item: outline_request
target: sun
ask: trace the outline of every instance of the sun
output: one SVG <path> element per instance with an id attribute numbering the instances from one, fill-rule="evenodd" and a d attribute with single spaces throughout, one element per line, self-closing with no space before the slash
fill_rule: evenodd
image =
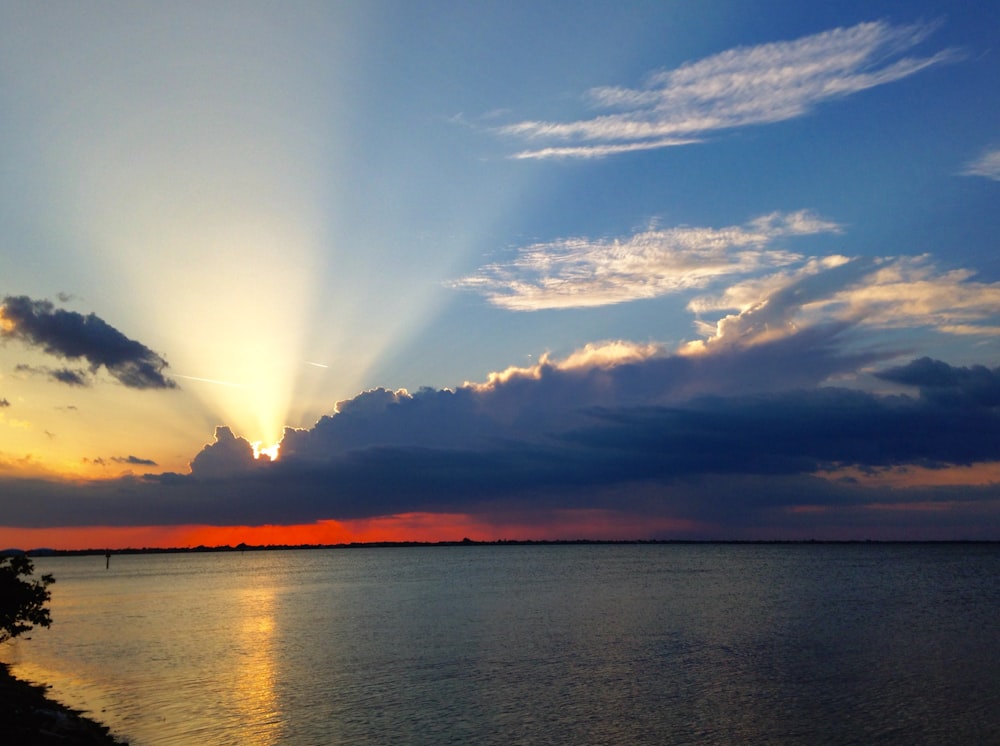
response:
<path id="1" fill-rule="evenodd" d="M 263 441 L 256 441 L 252 443 L 255 458 L 260 459 L 262 455 L 266 455 L 271 461 L 277 461 L 280 447 L 280 442 L 266 447 L 263 445 Z"/>

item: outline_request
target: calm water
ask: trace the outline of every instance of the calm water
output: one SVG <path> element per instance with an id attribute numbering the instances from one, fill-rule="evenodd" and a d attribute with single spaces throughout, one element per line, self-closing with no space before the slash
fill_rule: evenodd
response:
<path id="1" fill-rule="evenodd" d="M 138 556 L 93 557 L 36 559 L 36 571 L 54 573 L 52 627 L 0 650 L 19 676 L 52 683 L 56 696 L 95 715 L 136 746 L 167 744 L 694 744 L 824 743 L 953 744 L 1000 743 L 1000 545 L 662 545 L 649 546 L 448 547 Z"/>

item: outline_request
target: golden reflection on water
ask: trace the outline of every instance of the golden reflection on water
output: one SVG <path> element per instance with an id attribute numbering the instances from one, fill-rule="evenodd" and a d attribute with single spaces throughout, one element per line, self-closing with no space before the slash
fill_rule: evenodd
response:
<path id="1" fill-rule="evenodd" d="M 277 743 L 277 736 L 281 725 L 280 710 L 275 690 L 278 669 L 275 653 L 275 590 L 271 588 L 240 589 L 238 596 L 238 621 L 236 625 L 240 654 L 232 693 L 234 709 L 239 710 L 245 717 L 245 722 L 257 724 L 256 728 L 241 734 L 242 742 L 250 746 L 262 746 Z"/>
<path id="2" fill-rule="evenodd" d="M 13 664 L 14 675 L 51 686 L 51 695 L 88 712 L 135 746 L 212 746 L 235 743 L 259 746 L 283 743 L 287 721 L 279 699 L 280 603 L 281 584 L 267 566 L 274 557 L 210 556 L 117 556 L 109 569 L 86 558 L 61 558 L 38 561 L 38 568 L 54 571 L 59 579 L 51 600 L 53 626 L 7 646 L 0 657 Z"/>

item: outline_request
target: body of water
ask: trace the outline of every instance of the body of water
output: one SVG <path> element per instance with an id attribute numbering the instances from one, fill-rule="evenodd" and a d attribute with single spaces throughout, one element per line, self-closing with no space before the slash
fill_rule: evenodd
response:
<path id="1" fill-rule="evenodd" d="M 1000 743 L 1000 545 L 968 544 L 467 546 L 139 555 L 88 557 L 37 558 L 36 572 L 53 572 L 52 626 L 0 649 L 19 677 L 52 684 L 55 697 L 89 712 L 135 746 L 251 744 L 949 744 Z"/>

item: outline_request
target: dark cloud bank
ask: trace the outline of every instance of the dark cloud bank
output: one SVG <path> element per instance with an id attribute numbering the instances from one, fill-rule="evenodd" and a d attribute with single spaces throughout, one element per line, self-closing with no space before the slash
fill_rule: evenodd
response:
<path id="1" fill-rule="evenodd" d="M 155 389 L 176 388 L 176 383 L 162 374 L 168 363 L 159 355 L 137 341 L 130 339 L 93 313 L 86 315 L 57 308 L 48 300 L 33 300 L 25 296 L 7 296 L 0 303 L 0 315 L 5 323 L 0 324 L 0 339 L 14 339 L 41 349 L 48 354 L 67 360 L 85 360 L 89 365 L 89 370 L 65 368 L 54 369 L 19 366 L 20 370 L 48 375 L 55 380 L 70 385 L 89 385 L 91 375 L 103 366 L 111 376 L 127 387 L 138 389 Z"/>
<path id="2" fill-rule="evenodd" d="M 1000 460 L 1000 369 L 955 367 L 925 358 L 883 370 L 876 377 L 906 393 L 889 395 L 818 385 L 830 376 L 877 362 L 879 353 L 837 351 L 843 327 L 812 328 L 782 340 L 698 356 L 660 355 L 625 364 L 541 365 L 532 370 L 514 371 L 485 385 L 407 393 L 377 389 L 338 404 L 337 411 L 306 430 L 286 430 L 279 461 L 254 460 L 251 445 L 224 426 L 192 462 L 190 473 L 133 477 L 64 491 L 42 482 L 12 484 L 23 496 L 5 522 L 25 526 L 47 525 L 56 514 L 67 524 L 279 524 L 368 517 L 416 511 L 473 513 L 488 520 L 528 520 L 563 509 L 594 508 L 659 519 L 674 518 L 694 523 L 702 537 L 873 537 L 1000 538 L 1000 502 L 996 486 L 904 489 L 864 486 L 849 478 L 823 479 L 816 473 L 852 467 L 860 474 L 918 466 L 932 469 Z"/>

